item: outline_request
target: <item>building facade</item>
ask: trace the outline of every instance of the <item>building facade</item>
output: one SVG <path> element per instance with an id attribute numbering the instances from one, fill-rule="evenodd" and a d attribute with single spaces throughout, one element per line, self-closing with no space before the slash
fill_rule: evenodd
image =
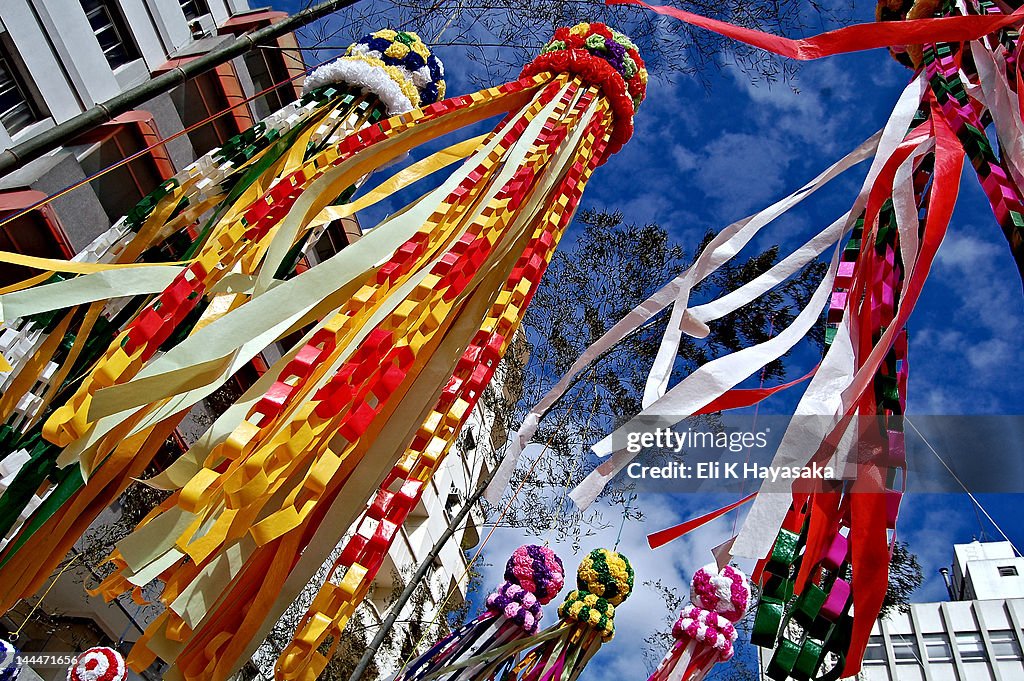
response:
<path id="1" fill-rule="evenodd" d="M 289 34 L 263 49 L 258 49 L 207 72 L 78 137 L 63 148 L 0 178 L 0 218 L 31 207 L 41 199 L 80 184 L 70 192 L 0 228 L 0 249 L 44 257 L 71 257 L 94 239 L 162 181 L 300 93 L 304 68 L 294 37 Z M 13 0 L 0 4 L 0 151 L 22 142 L 130 88 L 212 50 L 237 35 L 284 19 L 286 13 L 250 9 L 246 0 Z M 26 277 L 28 271 L 6 266 L 0 276 L 0 286 Z M 100 171 L 154 144 L 151 151 L 93 179 Z M 283 86 L 258 94 L 283 81 Z"/>
<path id="2" fill-rule="evenodd" d="M 1024 640 L 1024 558 L 1017 556 L 1010 542 L 975 543 L 954 545 L 953 581 L 948 581 L 950 601 L 912 604 L 908 612 L 893 614 L 875 624 L 858 681 L 1014 681 L 1024 678 L 1024 658 L 1021 653 Z"/>

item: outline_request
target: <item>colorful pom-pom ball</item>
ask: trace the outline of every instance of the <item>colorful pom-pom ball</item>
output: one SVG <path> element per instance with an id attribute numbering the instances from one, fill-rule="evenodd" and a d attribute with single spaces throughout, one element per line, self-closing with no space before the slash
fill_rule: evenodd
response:
<path id="1" fill-rule="evenodd" d="M 696 571 L 691 582 L 690 598 L 692 603 L 702 609 L 717 613 L 731 622 L 735 622 L 742 618 L 750 602 L 751 592 L 748 580 L 744 573 L 730 564 L 720 569 L 714 562 Z"/>
<path id="2" fill-rule="evenodd" d="M 603 548 L 591 551 L 580 564 L 577 573 L 577 588 L 603 598 L 613 605 L 620 605 L 631 593 L 634 583 L 634 570 L 626 556 Z"/>
<path id="3" fill-rule="evenodd" d="M 564 567 L 560 558 L 549 548 L 537 545 L 524 545 L 515 550 L 507 562 L 504 576 L 507 581 L 520 586 L 527 591 L 533 593 L 541 604 L 548 604 L 564 587 Z"/>
<path id="4" fill-rule="evenodd" d="M 569 593 L 558 611 L 560 619 L 571 621 L 575 621 L 589 626 L 599 631 L 605 641 L 610 640 L 614 634 L 614 622 L 615 606 L 606 599 L 585 591 L 575 590 Z"/>
<path id="5" fill-rule="evenodd" d="M 19 662 L 17 649 L 8 641 L 0 639 L 0 681 L 14 681 L 20 674 L 21 668 Z"/>
<path id="6" fill-rule="evenodd" d="M 692 640 L 717 651 L 718 661 L 726 661 L 732 657 L 734 652 L 734 643 L 737 638 L 737 632 L 732 622 L 718 614 L 690 604 L 681 613 L 673 628 L 673 636 L 678 640 L 685 641 Z"/>
<path id="7" fill-rule="evenodd" d="M 635 43 L 626 35 L 602 23 L 591 22 L 557 29 L 553 37 L 541 50 L 540 55 L 564 51 L 576 51 L 580 54 L 586 54 L 602 59 L 621 76 L 635 109 L 644 100 L 649 76 L 643 60 Z"/>
<path id="8" fill-rule="evenodd" d="M 91 648 L 79 654 L 68 671 L 67 681 L 124 681 L 127 677 L 127 669 L 124 658 L 115 649 L 100 646 Z"/>
<path id="9" fill-rule="evenodd" d="M 383 29 L 362 37 L 350 46 L 342 58 L 320 65 L 307 76 L 303 89 L 307 92 L 328 84 L 341 83 L 375 93 L 391 114 L 403 113 L 417 107 L 429 105 L 444 98 L 446 89 L 443 64 L 429 49 L 416 33 Z"/>

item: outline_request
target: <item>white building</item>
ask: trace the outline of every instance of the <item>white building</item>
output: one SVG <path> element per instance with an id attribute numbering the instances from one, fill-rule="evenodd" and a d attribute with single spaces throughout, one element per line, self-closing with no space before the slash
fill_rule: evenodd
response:
<path id="1" fill-rule="evenodd" d="M 908 613 L 896 613 L 876 623 L 869 642 L 862 670 L 856 679 L 864 681 L 1017 681 L 1024 678 L 1024 663 L 1022 656 L 1024 633 L 1024 558 L 1017 556 L 1009 542 L 975 543 L 954 546 L 953 582 L 949 583 L 951 600 L 947 602 L 914 603 Z"/>
<path id="2" fill-rule="evenodd" d="M 72 257 L 160 183 L 198 157 L 300 94 L 301 77 L 169 141 L 169 137 L 292 76 L 301 76 L 304 68 L 293 35 L 287 34 L 265 49 L 258 49 L 207 72 L 74 140 L 71 144 L 0 178 L 0 218 L 30 207 L 39 200 L 84 180 L 99 170 L 163 140 L 168 141 L 123 166 L 0 228 L 0 249 L 45 257 Z M 250 9 L 246 0 L 6 0 L 0 4 L 0 152 L 147 80 L 197 57 L 251 29 L 262 27 L 287 17 L 283 12 Z M 6 265 L 0 273 L 0 287 L 34 273 Z"/>

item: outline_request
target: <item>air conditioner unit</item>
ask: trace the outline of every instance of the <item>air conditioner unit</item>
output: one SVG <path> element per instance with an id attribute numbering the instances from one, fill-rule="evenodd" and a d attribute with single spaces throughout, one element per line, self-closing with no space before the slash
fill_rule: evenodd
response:
<path id="1" fill-rule="evenodd" d="M 189 27 L 193 38 L 196 39 L 212 36 L 216 34 L 217 28 L 213 16 L 209 14 L 205 14 L 189 22 Z"/>

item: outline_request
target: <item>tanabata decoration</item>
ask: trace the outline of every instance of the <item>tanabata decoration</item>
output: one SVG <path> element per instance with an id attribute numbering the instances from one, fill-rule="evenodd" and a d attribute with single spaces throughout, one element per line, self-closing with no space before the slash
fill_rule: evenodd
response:
<path id="1" fill-rule="evenodd" d="M 75 258 L 65 272 L 46 278 L 42 287 L 0 295 L 7 326 L 0 336 L 0 349 L 14 367 L 2 376 L 4 393 L 0 401 L 0 445 L 5 456 L 0 463 L 0 533 L 5 534 L 0 580 L 5 586 L 1 602 L 5 610 L 16 600 L 34 592 L 84 529 L 142 471 L 187 410 L 187 404 L 157 425 L 137 428 L 124 443 L 86 441 L 95 426 L 86 419 L 94 391 L 130 377 L 148 360 L 241 303 L 246 294 L 219 287 L 231 277 L 249 276 L 265 265 L 268 227 L 248 228 L 258 213 L 277 201 L 286 185 L 277 184 L 270 195 L 264 195 L 282 173 L 358 128 L 382 119 L 387 113 L 412 110 L 410 98 L 390 97 L 386 106 L 372 89 L 382 69 L 361 59 L 347 58 L 315 70 L 304 86 L 306 95 L 206 155 L 162 185 Z M 326 227 L 321 225 L 300 235 L 285 257 L 272 265 L 276 273 L 286 277 L 294 273 Z M 108 268 L 156 260 L 193 262 L 187 267 Z M 390 66 L 410 89 L 413 73 Z M 417 40 L 412 42 L 428 55 L 429 71 L 441 68 Z M 57 283 L 74 272 L 97 274 Z M 18 552 L 32 556 L 26 565 L 16 561 Z M 380 39 L 368 35 L 359 45 Z M 21 551 L 24 545 L 46 551 Z M 146 294 L 160 293 L 151 303 Z"/>
<path id="2" fill-rule="evenodd" d="M 492 661 L 481 661 L 475 665 L 457 666 L 461 661 L 475 657 L 486 651 L 501 648 L 527 636 L 537 633 L 543 613 L 542 608 L 557 596 L 564 584 L 564 568 L 558 556 L 549 548 L 535 544 L 518 547 L 506 564 L 505 581 L 486 600 L 484 613 L 444 638 L 407 666 L 398 678 L 402 681 L 420 681 L 426 678 L 449 681 L 481 681 L 495 675 Z M 512 664 L 506 661 L 506 668 Z"/>
<path id="3" fill-rule="evenodd" d="M 47 523 L 75 523 L 81 508 L 103 505 L 93 487 L 139 473 L 140 447 L 156 447 L 182 412 L 215 390 L 268 344 L 300 330 L 306 335 L 226 411 L 190 450 L 149 483 L 174 491 L 109 557 L 114 571 L 94 592 L 110 599 L 160 580 L 165 611 L 150 624 L 127 658 L 130 668 L 145 669 L 158 657 L 169 663 L 167 678 L 225 680 L 245 662 L 355 521 L 363 517 L 276 669 L 278 678 L 314 679 L 327 661 L 318 648 L 341 631 L 372 581 L 399 528 L 486 388 L 516 329 L 592 172 L 631 137 L 634 111 L 644 97 L 648 73 L 631 40 L 599 23 L 563 28 L 515 82 L 432 104 L 430 83 L 418 88 L 420 108 L 382 120 L 336 142 L 286 156 L 293 162 L 239 211 L 228 211 L 156 301 L 134 317 L 43 424 L 40 441 L 60 474 L 89 480 L 78 497 L 51 493 L 8 546 L 6 570 L 42 544 L 62 541 L 35 530 Z M 388 195 L 426 173 L 468 157 L 446 180 L 330 259 L 292 277 L 279 277 L 280 265 L 306 232 Z M 331 205 L 362 178 L 431 140 L 498 114 L 507 114 L 491 134 L 455 144 L 384 181 L 365 195 L 342 205 Z M 346 56 L 392 73 L 390 59 L 402 61 L 414 84 L 432 71 L 419 65 L 420 43 L 412 35 L 380 30 Z M 92 301 L 80 288 L 121 275 L 110 268 L 58 284 L 63 300 Z M 170 340 L 168 336 L 208 295 L 215 297 L 189 334 Z"/>
<path id="4" fill-rule="evenodd" d="M 665 6 L 653 7 L 637 0 L 610 0 L 645 7 L 792 59 L 814 59 L 856 50 L 885 47 L 917 69 L 883 129 L 795 193 L 720 231 L 689 269 L 637 307 L 595 342 L 527 415 L 486 496 L 500 498 L 523 447 L 534 437 L 540 420 L 578 375 L 615 343 L 670 306 L 671 317 L 645 388 L 641 425 L 634 419 L 594 446 L 595 454 L 608 458 L 570 494 L 580 507 L 587 507 L 636 454 L 614 446 L 631 428 L 649 428 L 653 417 L 667 427 L 689 416 L 752 406 L 778 392 L 809 381 L 771 464 L 778 469 L 828 465 L 841 478 L 834 481 L 763 483 L 760 493 L 649 537 L 658 546 L 751 500 L 753 504 L 729 550 L 734 555 L 759 560 L 752 577 L 763 588 L 756 608 L 753 642 L 771 649 L 767 674 L 773 679 L 852 676 L 858 673 L 870 632 L 885 596 L 890 547 L 907 474 L 903 425 L 909 364 L 905 327 L 947 229 L 956 200 L 965 157 L 975 171 L 1019 268 L 1024 272 L 1024 162 L 1019 35 L 1012 26 L 1024 19 L 1024 7 L 1006 15 L 993 2 L 941 3 L 934 13 L 926 5 L 884 5 L 878 15 L 898 21 L 852 26 L 803 40 L 781 38 Z M 767 225 L 848 168 L 874 157 L 852 209 L 752 281 L 707 303 L 690 305 L 690 291 L 753 240 Z M 704 338 L 712 324 L 768 291 L 829 250 L 832 254 L 829 271 L 793 322 L 765 342 L 710 361 L 672 387 L 668 386 L 682 334 Z M 821 363 L 803 379 L 763 389 L 739 389 L 740 383 L 789 351 L 817 324 L 824 311 L 826 351 Z M 994 130 L 997 146 L 984 131 Z"/>
<path id="5" fill-rule="evenodd" d="M 422 679 L 445 678 L 461 669 L 469 668 L 477 670 L 474 679 L 491 679 L 505 670 L 500 678 L 513 678 L 519 681 L 575 681 L 602 645 L 613 638 L 615 609 L 633 592 L 634 570 L 627 557 L 612 550 L 600 548 L 590 551 L 577 569 L 577 589 L 570 592 L 558 610 L 560 622 L 540 632 L 505 645 L 477 652 L 474 656 L 436 671 Z"/>
<path id="6" fill-rule="evenodd" d="M 3 289 L 0 351 L 12 368 L 0 374 L 0 537 L 0 610 L 7 611 L 15 602 L 36 592 L 93 520 L 143 473 L 191 406 L 215 391 L 268 344 L 315 320 L 316 311 L 285 320 L 273 334 L 255 338 L 234 335 L 246 346 L 223 349 L 217 364 L 187 367 L 168 383 L 166 374 L 155 372 L 170 398 L 107 418 L 94 414 L 103 389 L 146 375 L 169 351 L 271 287 L 293 279 L 310 268 L 306 258 L 332 220 L 356 209 L 352 204 L 334 206 L 336 213 L 307 221 L 281 239 L 275 239 L 281 220 L 308 184 L 303 174 L 329 165 L 323 156 L 350 133 L 421 105 L 431 105 L 444 95 L 443 67 L 415 34 L 383 30 L 362 38 L 340 59 L 314 70 L 305 81 L 302 97 L 215 149 L 164 183 L 69 263 L 0 253 L 0 261 L 55 270 Z M 465 154 L 456 149 L 431 156 L 359 200 L 363 207 Z M 323 203 L 345 204 L 364 179 L 356 175 Z M 189 452 L 198 458 L 214 437 L 210 433 Z M 179 486 L 171 475 L 151 482 L 171 490 Z M 143 384 L 135 396 L 158 394 Z"/>
<path id="7" fill-rule="evenodd" d="M 18 651 L 13 644 L 3 639 L 0 639 L 0 681 L 14 681 L 19 677 L 21 670 L 21 666 L 18 655 Z"/>
<path id="8" fill-rule="evenodd" d="M 672 634 L 676 642 L 647 681 L 701 681 L 717 663 L 731 660 L 737 635 L 735 625 L 746 613 L 751 600 L 751 590 L 746 576 L 736 567 L 727 565 L 720 569 L 713 563 L 700 568 L 691 579 L 690 605 L 684 608 L 673 628 Z"/>
<path id="9" fill-rule="evenodd" d="M 67 673 L 67 681 L 126 681 L 128 672 L 125 661 L 121 654 L 112 648 L 100 646 L 88 649 L 76 656 Z"/>

